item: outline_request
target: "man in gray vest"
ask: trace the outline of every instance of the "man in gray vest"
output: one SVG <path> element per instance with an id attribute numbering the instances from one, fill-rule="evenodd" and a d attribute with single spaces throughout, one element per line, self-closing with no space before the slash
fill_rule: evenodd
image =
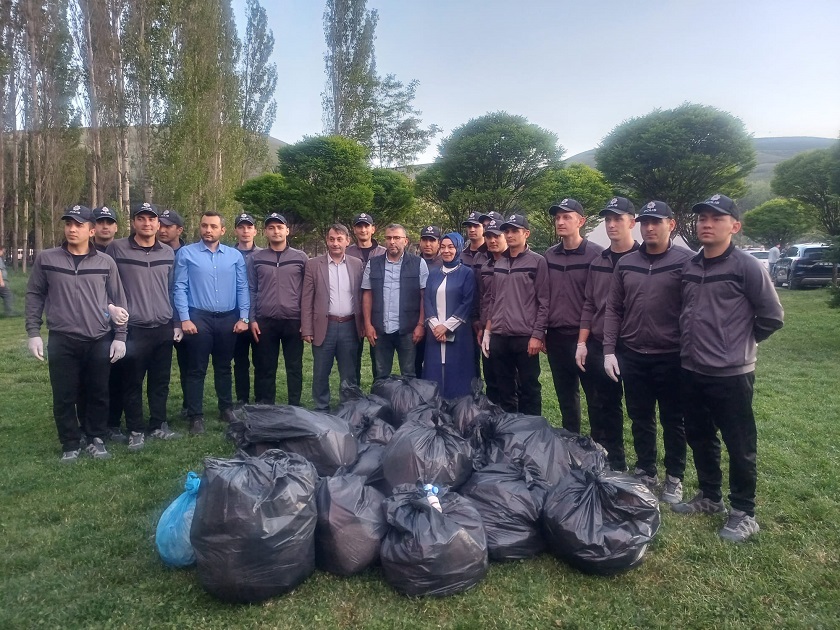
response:
<path id="1" fill-rule="evenodd" d="M 428 276 L 428 269 L 424 260 L 406 251 L 408 241 L 405 227 L 392 223 L 385 230 L 386 251 L 384 255 L 372 257 L 365 268 L 361 286 L 363 290 L 363 310 L 365 325 L 365 335 L 374 350 L 374 375 L 375 379 L 389 377 L 393 366 L 393 354 L 397 352 L 401 375 L 408 377 L 415 377 L 415 346 L 425 335 L 424 323 L 423 294 Z"/>

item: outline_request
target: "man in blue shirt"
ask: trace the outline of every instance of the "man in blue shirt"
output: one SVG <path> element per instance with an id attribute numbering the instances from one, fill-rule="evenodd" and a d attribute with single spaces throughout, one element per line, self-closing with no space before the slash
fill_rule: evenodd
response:
<path id="1" fill-rule="evenodd" d="M 201 241 L 184 247 L 175 260 L 174 303 L 184 336 L 184 343 L 189 344 L 186 395 L 187 413 L 192 434 L 204 433 L 203 408 L 204 384 L 209 358 L 213 357 L 214 381 L 221 418 L 229 423 L 233 417 L 231 366 L 237 335 L 248 330 L 250 301 L 245 261 L 237 249 L 219 243 L 225 232 L 224 218 L 216 212 L 210 210 L 202 215 L 200 226 Z"/>
<path id="2" fill-rule="evenodd" d="M 384 255 L 372 257 L 366 265 L 361 285 L 366 338 L 374 349 L 375 363 L 374 375 L 376 379 L 388 377 L 393 366 L 393 354 L 397 352 L 401 375 L 408 377 L 415 377 L 415 345 L 425 336 L 423 294 L 429 273 L 424 259 L 405 251 L 408 244 L 405 227 L 393 223 L 387 227 L 385 233 L 386 251 Z"/>

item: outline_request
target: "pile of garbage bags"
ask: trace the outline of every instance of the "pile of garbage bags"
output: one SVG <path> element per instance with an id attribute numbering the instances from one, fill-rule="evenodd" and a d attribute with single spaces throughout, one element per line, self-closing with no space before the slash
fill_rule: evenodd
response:
<path id="1" fill-rule="evenodd" d="M 162 514 L 155 541 L 164 563 L 174 568 L 196 564 L 199 581 L 208 593 L 228 602 L 258 602 L 291 591 L 317 569 L 349 577 L 375 567 L 396 591 L 413 596 L 443 596 L 465 591 L 482 581 L 491 561 L 523 560 L 547 551 L 582 572 L 605 575 L 631 569 L 641 562 L 660 525 L 659 503 L 651 491 L 632 477 L 607 470 L 607 452 L 592 439 L 552 427 L 544 417 L 505 413 L 485 397 L 477 380 L 472 394 L 456 400 L 441 400 L 435 382 L 393 377 L 376 381 L 371 394 L 342 383 L 342 403 L 334 415 L 281 405 L 244 405 L 228 428 L 228 436 L 239 448 L 231 459 L 206 458 L 202 478 L 190 472 L 185 492 Z"/>

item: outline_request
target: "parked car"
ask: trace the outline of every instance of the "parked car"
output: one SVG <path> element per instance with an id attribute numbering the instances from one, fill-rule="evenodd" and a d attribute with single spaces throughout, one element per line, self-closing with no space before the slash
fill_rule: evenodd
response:
<path id="1" fill-rule="evenodd" d="M 777 262 L 774 271 L 774 283 L 778 288 L 786 283 L 789 289 L 798 289 L 804 286 L 822 286 L 827 285 L 831 282 L 833 270 L 833 264 L 824 259 L 830 248 L 824 243 L 805 243 L 791 245 Z"/>
<path id="2" fill-rule="evenodd" d="M 760 261 L 763 267 L 769 271 L 769 264 L 768 260 L 769 256 L 769 252 L 764 250 L 746 250 L 748 253 Z"/>

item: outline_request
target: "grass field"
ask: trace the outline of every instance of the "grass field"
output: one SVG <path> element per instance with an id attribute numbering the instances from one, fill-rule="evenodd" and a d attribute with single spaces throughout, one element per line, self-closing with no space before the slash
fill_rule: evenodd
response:
<path id="1" fill-rule="evenodd" d="M 468 593 L 444 599 L 408 599 L 390 590 L 377 569 L 347 580 L 318 572 L 294 592 L 261 605 L 235 606 L 220 603 L 203 592 L 193 570 L 168 571 L 158 559 L 152 542 L 158 515 L 182 489 L 186 472 L 200 470 L 205 456 L 229 456 L 233 451 L 213 413 L 208 413 L 208 435 L 165 443 L 152 442 L 136 455 L 117 445 L 111 461 L 95 462 L 86 457 L 75 466 L 60 466 L 46 365 L 28 356 L 22 318 L 0 319 L 0 534 L 0 628 L 58 627 L 205 628 L 523 628 L 840 627 L 840 364 L 840 312 L 825 307 L 826 290 L 781 291 L 787 325 L 761 346 L 755 402 L 759 434 L 758 520 L 763 531 L 750 542 L 739 546 L 720 541 L 716 535 L 722 519 L 710 517 L 682 517 L 663 509 L 663 524 L 641 567 L 627 574 L 606 578 L 581 575 L 548 555 L 529 561 L 491 566 L 487 579 Z M 546 364 L 543 370 L 544 414 L 555 423 L 559 415 Z M 19 313 L 23 307 L 23 278 L 12 278 Z M 168 408 L 176 419 L 181 392 L 176 385 Z M 685 491 L 692 494 L 697 482 L 690 462 Z M 304 405 L 309 403 L 309 380 L 304 378 Z M 216 408 L 208 395 L 208 411 Z"/>

